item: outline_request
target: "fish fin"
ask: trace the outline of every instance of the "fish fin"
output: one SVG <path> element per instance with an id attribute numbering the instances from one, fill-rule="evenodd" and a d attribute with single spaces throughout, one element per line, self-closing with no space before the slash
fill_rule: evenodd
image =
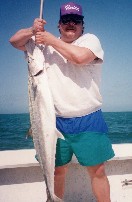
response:
<path id="1" fill-rule="evenodd" d="M 55 195 L 54 195 L 53 199 L 51 199 L 47 198 L 46 202 L 52 202 L 50 201 L 55 202 L 65 202 L 63 200 L 59 198 Z"/>
<path id="2" fill-rule="evenodd" d="M 33 137 L 32 132 L 32 131 L 31 127 L 30 127 L 27 132 L 26 134 L 26 138 L 27 140 L 29 136 L 30 137 L 32 138 Z"/>
<path id="3" fill-rule="evenodd" d="M 54 197 L 54 201 L 57 202 L 65 202 L 63 200 L 59 198 L 55 195 Z"/>
<path id="4" fill-rule="evenodd" d="M 62 136 L 62 132 L 61 134 L 56 128 L 56 133 L 58 138 L 65 139 L 63 135 Z"/>

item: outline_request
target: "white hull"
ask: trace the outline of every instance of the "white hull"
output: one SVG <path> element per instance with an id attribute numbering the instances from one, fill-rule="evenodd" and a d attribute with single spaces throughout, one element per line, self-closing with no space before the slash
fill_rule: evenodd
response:
<path id="1" fill-rule="evenodd" d="M 0 154 L 0 202 L 46 202 L 46 197 L 45 184 L 42 177 L 38 162 L 34 158 L 35 154 L 35 150 L 17 150 L 13 151 L 1 151 Z M 119 145 L 113 145 L 116 155 L 113 159 L 106 163 L 106 172 L 108 176 L 111 188 L 111 202 L 132 202 L 132 184 L 121 186 L 123 185 L 122 181 L 126 180 L 132 180 L 132 144 L 121 144 Z M 91 190 L 90 180 L 84 167 L 81 167 L 77 162 L 74 157 L 72 163 L 70 164 L 70 168 L 67 175 L 66 181 L 65 202 L 95 202 L 95 200 Z"/>

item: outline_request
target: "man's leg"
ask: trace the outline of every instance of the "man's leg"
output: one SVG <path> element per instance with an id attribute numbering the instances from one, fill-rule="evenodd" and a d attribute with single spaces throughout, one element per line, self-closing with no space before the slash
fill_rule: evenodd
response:
<path id="1" fill-rule="evenodd" d="M 100 164 L 100 165 L 88 167 L 87 168 L 88 171 L 91 179 L 92 189 L 95 196 L 97 200 L 97 202 L 110 202 L 110 189 L 109 182 L 105 173 L 105 169 L 104 164 Z"/>
<path id="2" fill-rule="evenodd" d="M 64 195 L 65 183 L 65 177 L 68 169 L 68 165 L 63 165 L 65 166 L 60 166 L 55 168 L 55 176 L 54 181 L 55 181 L 54 185 L 55 195 L 61 199 L 63 199 Z"/>

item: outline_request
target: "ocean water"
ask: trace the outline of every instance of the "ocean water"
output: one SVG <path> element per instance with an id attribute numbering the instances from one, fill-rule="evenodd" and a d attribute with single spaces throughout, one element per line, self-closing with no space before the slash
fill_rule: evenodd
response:
<path id="1" fill-rule="evenodd" d="M 29 114 L 0 114 L 0 151 L 7 150 L 28 149 L 30 149 L 34 148 L 32 138 L 26 138 L 27 132 L 30 127 L 30 125 Z M 103 114 L 109 129 L 109 139 L 110 137 L 112 143 L 120 144 L 121 143 L 132 143 L 132 112 L 104 112 Z"/>

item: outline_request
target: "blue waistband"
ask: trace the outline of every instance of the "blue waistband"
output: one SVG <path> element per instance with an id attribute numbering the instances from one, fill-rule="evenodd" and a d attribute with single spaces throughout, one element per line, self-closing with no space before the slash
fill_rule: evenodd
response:
<path id="1" fill-rule="evenodd" d="M 108 131 L 108 129 L 103 117 L 102 111 L 100 110 L 99 110 L 95 112 L 85 116 L 79 117 L 69 118 L 57 117 L 56 120 L 56 126 L 59 131 L 64 134 L 75 134 L 83 132 L 96 132 L 107 133 Z"/>

